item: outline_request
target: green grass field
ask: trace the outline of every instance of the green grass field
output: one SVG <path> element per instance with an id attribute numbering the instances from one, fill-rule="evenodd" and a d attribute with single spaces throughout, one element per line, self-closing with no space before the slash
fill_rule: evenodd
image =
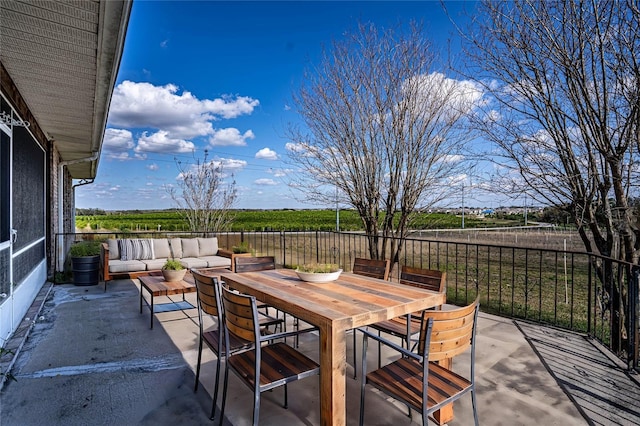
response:
<path id="1" fill-rule="evenodd" d="M 336 210 L 238 210 L 233 212 L 234 218 L 229 231 L 243 231 L 320 230 L 336 230 Z M 76 225 L 79 230 L 96 231 L 104 230 L 133 231 L 188 231 L 188 225 L 175 210 L 157 211 L 113 212 L 97 215 L 76 215 Z M 461 227 L 462 218 L 453 214 L 435 213 L 418 214 L 412 229 L 448 229 Z M 465 216 L 465 228 L 500 226 L 515 226 L 523 224 L 522 218 L 517 216 L 510 219 L 495 219 L 491 218 L 479 219 L 472 216 Z M 340 210 L 339 215 L 339 226 L 341 231 L 359 231 L 363 229 L 361 220 L 354 210 Z"/>

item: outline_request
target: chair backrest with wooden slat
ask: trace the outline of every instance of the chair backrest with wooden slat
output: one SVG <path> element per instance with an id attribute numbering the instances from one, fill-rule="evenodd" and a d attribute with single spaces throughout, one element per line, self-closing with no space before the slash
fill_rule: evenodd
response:
<path id="1" fill-rule="evenodd" d="M 355 258 L 352 272 L 355 274 L 386 280 L 389 278 L 390 263 L 390 259 L 382 260 L 359 258 Z"/>
<path id="2" fill-rule="evenodd" d="M 274 256 L 261 256 L 257 257 L 235 257 L 235 272 L 238 273 L 247 272 L 251 272 L 276 269 Z"/>
<path id="3" fill-rule="evenodd" d="M 199 309 L 204 313 L 212 316 L 219 320 L 221 319 L 220 302 L 219 282 L 218 282 L 217 278 L 201 274 L 195 269 L 191 269 L 191 274 L 193 275 L 197 291 L 197 297 Z M 219 291 L 215 291 L 217 287 Z"/>
<path id="4" fill-rule="evenodd" d="M 406 266 L 402 266 L 401 270 L 400 283 L 402 284 L 411 285 L 442 293 L 446 291 L 446 272 L 435 270 L 418 268 Z"/>
<path id="5" fill-rule="evenodd" d="M 425 310 L 423 313 L 422 327 L 419 340 L 418 353 L 428 357 L 428 361 L 436 361 L 448 358 L 452 358 L 468 349 L 472 345 L 475 338 L 475 328 L 477 320 L 477 315 L 479 303 L 478 297 L 474 302 L 467 306 L 450 310 L 441 311 Z M 429 318 L 433 320 L 430 339 L 427 339 L 427 329 L 426 325 Z M 425 352 L 425 344 L 428 340 L 429 346 L 428 352 Z"/>
<path id="6" fill-rule="evenodd" d="M 222 287 L 222 301 L 225 313 L 224 318 L 225 324 L 227 331 L 242 340 L 255 343 L 258 347 L 260 345 L 259 324 L 257 313 L 256 299 L 252 296 L 237 293 L 225 287 Z"/>

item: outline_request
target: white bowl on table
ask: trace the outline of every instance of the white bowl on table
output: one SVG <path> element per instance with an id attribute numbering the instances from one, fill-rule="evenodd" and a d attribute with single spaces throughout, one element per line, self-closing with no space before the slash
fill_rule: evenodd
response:
<path id="1" fill-rule="evenodd" d="M 298 276 L 302 281 L 314 283 L 324 283 L 333 281 L 337 280 L 341 273 L 342 269 L 337 270 L 339 271 L 324 273 L 304 272 L 297 270 L 295 271 Z"/>

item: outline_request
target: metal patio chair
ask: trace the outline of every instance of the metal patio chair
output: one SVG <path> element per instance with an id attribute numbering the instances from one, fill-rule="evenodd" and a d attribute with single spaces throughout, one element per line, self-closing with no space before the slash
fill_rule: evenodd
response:
<path id="1" fill-rule="evenodd" d="M 401 316 L 390 320 L 382 321 L 369 325 L 369 327 L 384 333 L 399 337 L 406 343 L 406 348 L 411 350 L 411 338 L 419 333 L 421 324 L 421 311 L 415 313 Z M 401 270 L 400 283 L 402 284 L 414 286 L 441 293 L 446 293 L 446 272 L 435 270 L 411 267 L 407 266 L 402 266 Z M 381 348 L 379 342 L 378 353 L 378 367 L 380 367 L 381 359 Z M 440 305 L 435 309 L 441 309 Z"/>
<path id="2" fill-rule="evenodd" d="M 227 343 L 229 350 L 227 351 L 225 345 L 223 312 L 221 298 L 221 285 L 217 278 L 202 274 L 196 269 L 191 269 L 197 289 L 197 301 L 199 325 L 199 344 L 195 379 L 194 392 L 198 391 L 202 352 L 205 343 L 216 356 L 216 368 L 213 400 L 210 418 L 214 421 L 219 387 L 219 375 L 221 364 L 221 359 L 227 354 L 235 354 L 252 348 L 253 343 L 244 341 L 231 336 Z M 282 320 L 260 314 L 258 321 L 261 328 L 279 324 Z M 205 329 L 204 323 L 205 317 L 210 317 L 214 324 L 213 328 Z"/>
<path id="3" fill-rule="evenodd" d="M 465 307 L 448 310 L 423 310 L 417 354 L 367 330 L 363 330 L 363 345 L 360 414 L 359 425 L 363 425 L 365 409 L 365 392 L 366 384 L 370 384 L 395 399 L 401 401 L 422 415 L 422 424 L 426 425 L 431 414 L 471 392 L 475 426 L 479 425 L 478 420 L 475 390 L 475 341 L 479 299 L 476 299 L 473 303 Z M 400 354 L 400 358 L 370 373 L 366 373 L 367 359 L 367 347 L 369 337 L 395 350 Z M 460 375 L 438 362 L 450 365 L 453 358 L 469 350 L 470 370 L 467 376 Z"/>
<path id="4" fill-rule="evenodd" d="M 284 385 L 284 408 L 288 406 L 287 383 L 319 374 L 319 365 L 305 355 L 283 342 L 264 344 L 302 332 L 317 330 L 317 328 L 309 328 L 301 331 L 283 332 L 263 337 L 259 332 L 258 311 L 255 297 L 237 293 L 223 286 L 222 297 L 225 313 L 226 338 L 230 349 L 231 339 L 238 339 L 252 345 L 252 350 L 231 354 L 228 350 L 225 375 L 221 416 L 223 419 L 226 399 L 229 369 L 233 370 L 242 382 L 254 391 L 253 414 L 253 426 L 258 424 L 261 393 Z"/>
<path id="5" fill-rule="evenodd" d="M 355 258 L 352 272 L 356 274 L 388 281 L 390 269 L 390 259 L 382 260 L 359 258 Z M 357 366 L 356 343 L 356 333 L 353 329 L 353 355 L 354 379 L 357 379 Z"/>

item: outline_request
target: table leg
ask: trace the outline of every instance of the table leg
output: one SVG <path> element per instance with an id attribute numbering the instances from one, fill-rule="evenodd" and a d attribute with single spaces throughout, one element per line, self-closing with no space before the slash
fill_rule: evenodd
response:
<path id="1" fill-rule="evenodd" d="M 324 426 L 335 425 L 346 425 L 346 334 L 345 330 L 334 330 L 330 325 L 320 329 L 320 405 L 321 423 Z"/>
<path id="2" fill-rule="evenodd" d="M 453 420 L 454 416 L 453 409 L 453 403 L 443 406 L 440 410 L 433 412 L 435 421 L 436 419 L 436 424 L 441 425 L 448 423 Z M 453 363 L 453 358 L 447 358 L 436 362 L 440 365 L 448 369 L 452 369 Z"/>
<path id="3" fill-rule="evenodd" d="M 150 310 L 150 328 L 153 329 L 153 325 L 154 307 L 154 297 L 152 291 L 150 294 L 151 303 Z"/>

